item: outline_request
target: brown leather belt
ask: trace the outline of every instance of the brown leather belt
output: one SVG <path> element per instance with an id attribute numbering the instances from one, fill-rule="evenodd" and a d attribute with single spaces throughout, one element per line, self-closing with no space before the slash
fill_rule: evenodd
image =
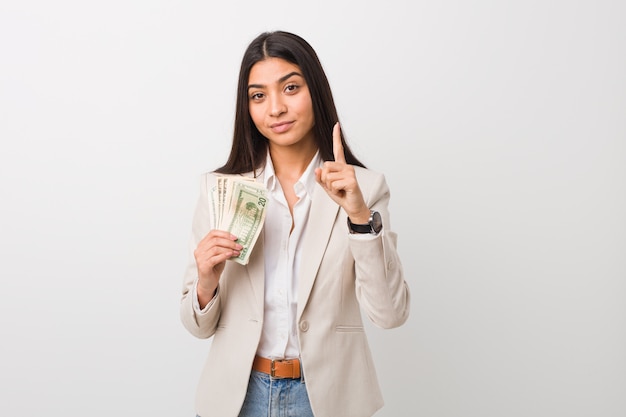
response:
<path id="1" fill-rule="evenodd" d="M 267 374 L 274 378 L 285 379 L 283 378 L 297 379 L 301 377 L 300 363 L 299 359 L 279 359 L 273 360 L 265 358 L 259 356 L 255 356 L 252 368 L 257 371 Z"/>

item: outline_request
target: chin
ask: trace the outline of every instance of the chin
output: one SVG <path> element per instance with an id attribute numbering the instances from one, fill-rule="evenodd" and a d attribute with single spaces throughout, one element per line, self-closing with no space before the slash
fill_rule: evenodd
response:
<path id="1" fill-rule="evenodd" d="M 290 134 L 286 134 L 280 135 L 273 134 L 265 137 L 272 143 L 281 146 L 288 146 L 296 144 L 302 139 Z"/>

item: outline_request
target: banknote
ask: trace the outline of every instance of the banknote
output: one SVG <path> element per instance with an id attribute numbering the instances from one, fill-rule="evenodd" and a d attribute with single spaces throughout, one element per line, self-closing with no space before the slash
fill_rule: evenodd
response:
<path id="1" fill-rule="evenodd" d="M 211 191 L 211 203 L 213 210 L 213 219 L 217 229 L 228 231 L 239 238 L 237 242 L 243 246 L 239 256 L 230 259 L 243 265 L 248 263 L 251 252 L 259 236 L 264 223 L 267 201 L 267 191 L 263 185 L 248 177 L 223 175 L 217 178 L 216 184 Z"/>

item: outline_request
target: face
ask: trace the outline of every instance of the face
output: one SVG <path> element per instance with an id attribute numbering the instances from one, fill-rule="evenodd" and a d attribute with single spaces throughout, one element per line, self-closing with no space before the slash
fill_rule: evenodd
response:
<path id="1" fill-rule="evenodd" d="M 248 83 L 249 112 L 255 125 L 262 135 L 270 141 L 270 147 L 277 146 L 310 146 L 315 143 L 312 129 L 315 123 L 310 92 L 299 67 L 280 58 L 268 58 L 253 65 L 250 72 Z"/>

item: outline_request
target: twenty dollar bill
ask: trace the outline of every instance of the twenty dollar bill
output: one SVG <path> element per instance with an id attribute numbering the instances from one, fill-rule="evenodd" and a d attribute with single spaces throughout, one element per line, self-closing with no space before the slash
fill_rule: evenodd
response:
<path id="1" fill-rule="evenodd" d="M 239 256 L 231 259 L 240 264 L 244 265 L 248 263 L 251 252 L 260 234 L 264 222 L 267 202 L 267 191 L 263 185 L 248 177 L 236 176 L 219 176 L 216 185 L 211 191 L 211 203 L 214 215 L 214 223 L 218 229 L 227 231 L 238 237 L 237 242 L 243 246 Z"/>

